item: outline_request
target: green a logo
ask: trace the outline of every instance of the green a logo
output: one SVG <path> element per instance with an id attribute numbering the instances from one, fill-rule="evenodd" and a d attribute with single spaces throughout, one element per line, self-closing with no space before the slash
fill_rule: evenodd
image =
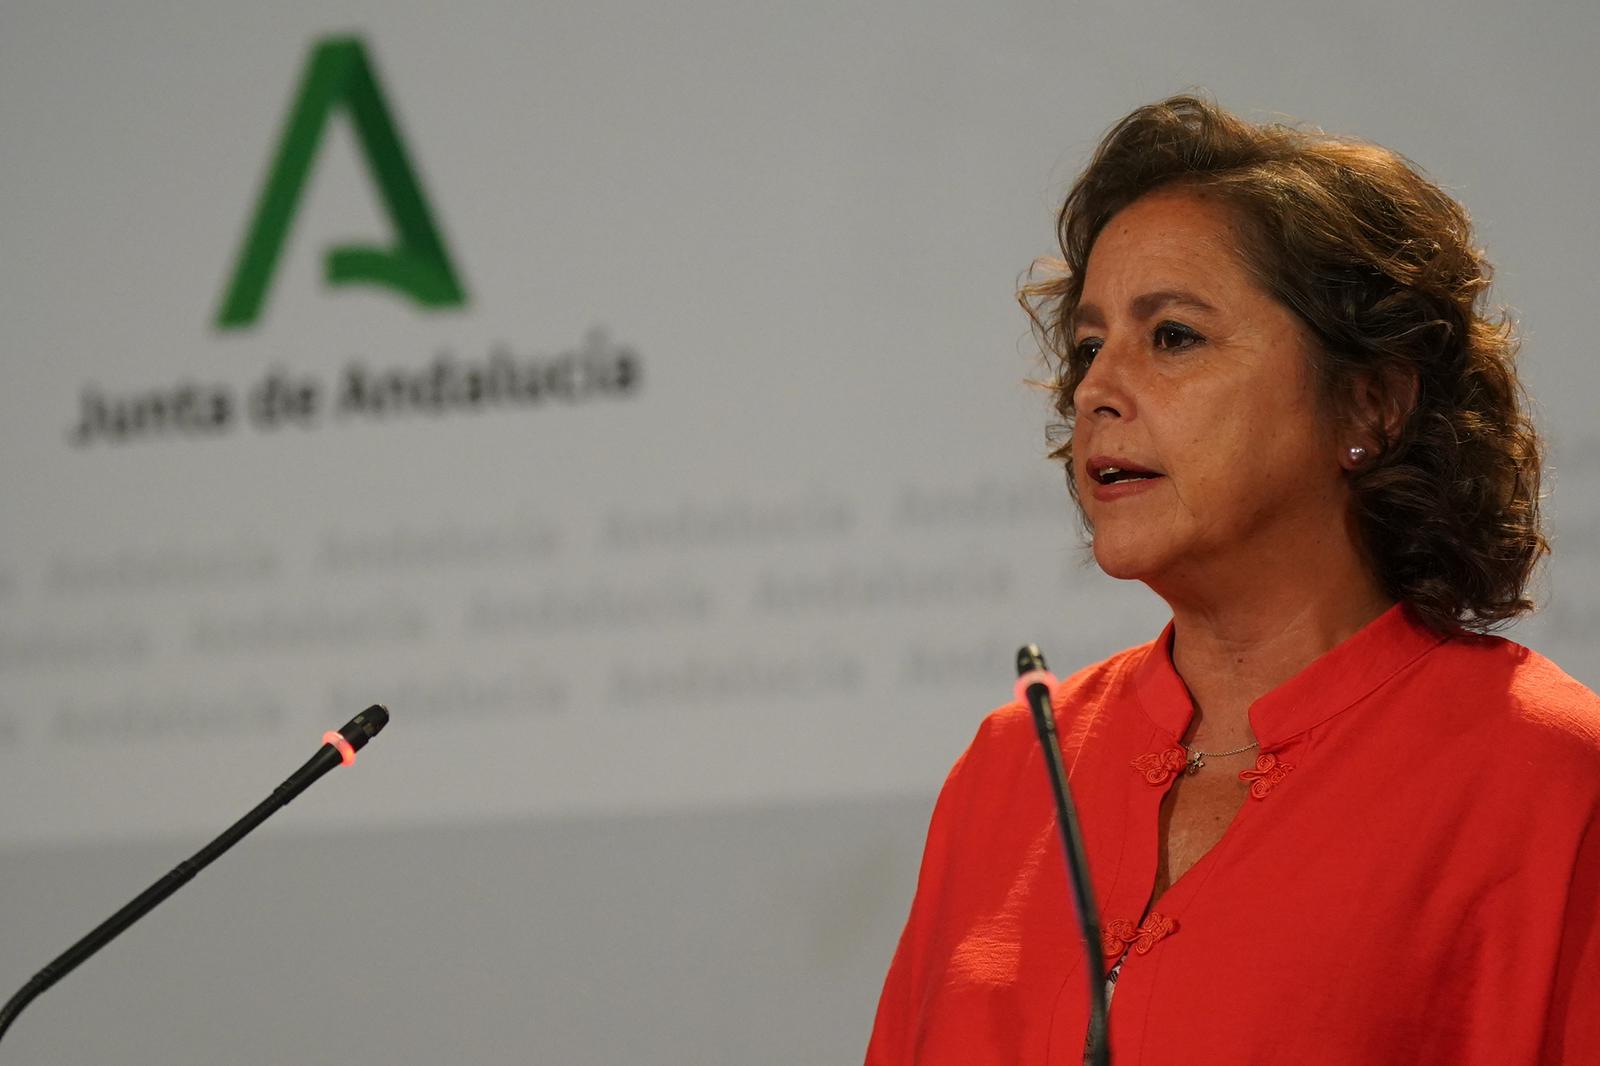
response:
<path id="1" fill-rule="evenodd" d="M 359 144 L 398 239 L 392 247 L 349 245 L 330 248 L 325 259 L 326 279 L 331 285 L 374 284 L 397 290 L 427 308 L 457 307 L 465 303 L 464 294 L 360 41 L 354 38 L 327 38 L 314 47 L 215 323 L 220 330 L 249 326 L 258 317 L 297 206 L 328 121 L 336 108 L 345 107 L 359 137 Z"/>

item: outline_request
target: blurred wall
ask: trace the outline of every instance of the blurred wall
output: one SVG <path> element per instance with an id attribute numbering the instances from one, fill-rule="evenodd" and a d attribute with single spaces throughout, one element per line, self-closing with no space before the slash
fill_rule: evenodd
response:
<path id="1" fill-rule="evenodd" d="M 857 1058 L 908 900 L 931 796 L 984 713 L 1008 696 L 1011 652 L 1034 639 L 1060 668 L 1151 638 L 1165 619 L 1157 600 L 1086 567 L 1058 470 L 1042 459 L 1045 400 L 1023 383 L 1038 367 L 1012 289 L 1033 256 L 1052 252 L 1052 213 L 1104 127 L 1136 105 L 1196 85 L 1253 117 L 1289 116 L 1398 147 L 1465 200 L 1525 330 L 1524 368 L 1552 443 L 1555 555 L 1541 589 L 1548 608 L 1512 633 L 1600 687 L 1600 365 L 1587 350 L 1600 216 L 1591 205 L 1597 16 L 1570 4 L 733 4 L 681 4 L 10 4 L 0 11 L 0 332 L 5 341 L 0 409 L 0 980 L 15 984 L 264 795 L 332 728 L 375 699 L 396 715 L 382 740 L 28 1012 L 6 1041 L 17 1062 L 291 1062 L 827 1063 Z"/>

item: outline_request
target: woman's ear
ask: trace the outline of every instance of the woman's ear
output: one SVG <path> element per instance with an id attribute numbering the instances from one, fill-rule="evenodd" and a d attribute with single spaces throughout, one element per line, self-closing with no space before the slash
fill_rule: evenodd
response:
<path id="1" fill-rule="evenodd" d="M 1389 450 L 1399 438 L 1416 405 L 1420 386 L 1418 375 L 1413 368 L 1395 368 L 1386 371 L 1362 374 L 1354 381 L 1351 402 L 1350 439 L 1343 444 L 1340 462 L 1348 469 L 1355 469 L 1368 464 Z"/>

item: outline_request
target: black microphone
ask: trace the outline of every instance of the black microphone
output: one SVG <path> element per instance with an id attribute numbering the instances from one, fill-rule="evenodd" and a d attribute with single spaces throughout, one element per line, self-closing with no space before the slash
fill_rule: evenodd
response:
<path id="1" fill-rule="evenodd" d="M 324 734 L 324 743 L 317 753 L 274 790 L 272 794 L 210 843 L 175 868 L 44 967 L 0 1009 L 0 1037 L 31 1001 L 55 984 L 176 891 L 265 820 L 336 766 L 353 764 L 357 752 L 389 722 L 389 711 L 375 703 L 338 730 Z"/>
<path id="2" fill-rule="evenodd" d="M 1044 755 L 1055 798 L 1058 821 L 1076 912 L 1084 940 L 1086 970 L 1089 981 L 1090 1013 L 1086 1048 L 1087 1060 L 1093 1066 L 1109 1066 L 1110 1054 L 1107 1039 L 1107 1006 L 1105 982 L 1102 974 L 1099 920 L 1082 836 L 1072 801 L 1055 726 L 1051 695 L 1057 679 L 1049 673 L 1039 647 L 1030 644 L 1018 650 L 1016 661 L 1018 677 L 1016 688 L 1019 698 L 1028 705 Z"/>

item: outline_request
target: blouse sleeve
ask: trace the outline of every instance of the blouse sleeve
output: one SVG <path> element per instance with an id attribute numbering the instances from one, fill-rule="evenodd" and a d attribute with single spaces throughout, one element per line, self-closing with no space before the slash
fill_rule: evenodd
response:
<path id="1" fill-rule="evenodd" d="M 942 788 L 932 814 L 914 899 L 885 981 L 865 1059 L 866 1066 L 905 1066 L 915 1061 L 922 1013 L 932 977 L 929 964 L 943 906 L 943 893 L 953 842 L 974 784 L 989 724 L 987 720 L 969 747 L 955 763 Z"/>
<path id="2" fill-rule="evenodd" d="M 1568 896 L 1562 940 L 1547 1019 L 1540 1062 L 1559 1063 L 1600 1063 L 1600 813 L 1591 819 L 1579 848 Z"/>

